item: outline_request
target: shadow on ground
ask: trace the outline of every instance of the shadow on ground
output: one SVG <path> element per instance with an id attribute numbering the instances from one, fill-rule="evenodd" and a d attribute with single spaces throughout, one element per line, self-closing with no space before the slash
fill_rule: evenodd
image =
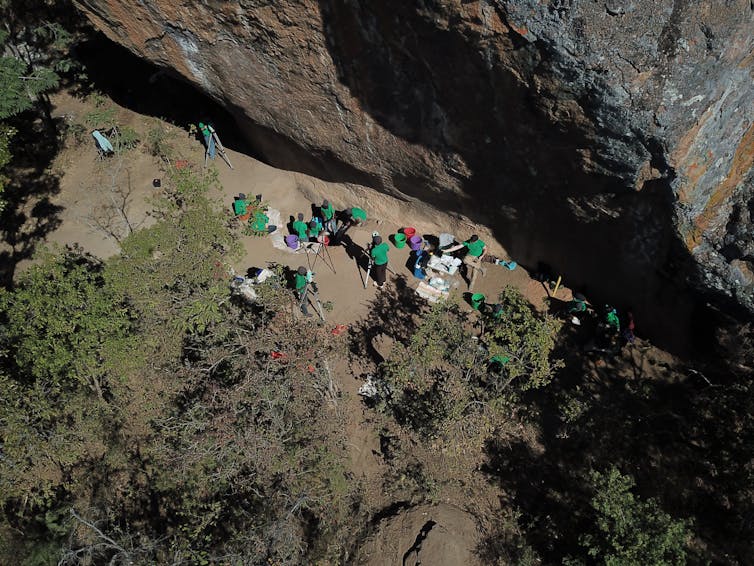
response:
<path id="1" fill-rule="evenodd" d="M 29 110 L 11 120 L 9 124 L 18 130 L 12 141 L 11 150 L 13 157 L 6 171 L 9 181 L 3 194 L 6 206 L 0 215 L 0 238 L 7 248 L 0 251 L 0 281 L 4 287 L 11 287 L 19 263 L 32 257 L 38 246 L 50 232 L 54 231 L 61 223 L 59 215 L 63 208 L 52 203 L 50 199 L 60 191 L 59 177 L 50 168 L 61 146 L 59 136 L 52 131 L 53 126 Z M 55 123 L 55 130 L 61 124 Z"/>
<path id="2" fill-rule="evenodd" d="M 419 316 L 426 306 L 426 302 L 418 298 L 405 276 L 399 275 L 391 280 L 377 295 L 370 303 L 368 315 L 360 321 L 352 326 L 349 345 L 352 355 L 359 357 L 367 355 L 373 363 L 378 364 L 382 362 L 387 354 L 384 349 L 376 345 L 376 341 L 387 339 L 395 341 L 406 341 L 416 329 L 419 322 Z"/>
<path id="3" fill-rule="evenodd" d="M 522 524 L 529 524 L 529 543 L 540 553 L 546 563 L 559 563 L 565 555 L 573 554 L 590 515 L 587 481 L 591 470 L 605 470 L 614 465 L 635 478 L 640 496 L 657 498 L 672 516 L 694 520 L 691 529 L 699 537 L 690 554 L 692 562 L 747 563 L 754 551 L 754 494 L 751 490 L 750 464 L 754 448 L 754 426 L 750 376 L 736 376 L 724 368 L 709 377 L 657 356 L 657 351 L 636 343 L 610 359 L 586 354 L 574 345 L 584 341 L 572 335 L 561 342 L 559 354 L 566 358 L 566 366 L 550 386 L 529 396 L 527 402 L 541 435 L 536 446 L 521 441 L 512 445 L 491 440 L 486 445 L 487 462 L 483 471 L 510 496 L 523 513 Z"/>

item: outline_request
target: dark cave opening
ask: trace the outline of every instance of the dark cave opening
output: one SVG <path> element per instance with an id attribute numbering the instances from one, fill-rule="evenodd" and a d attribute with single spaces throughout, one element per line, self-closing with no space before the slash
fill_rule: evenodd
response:
<path id="1" fill-rule="evenodd" d="M 641 191 L 626 191 L 623 182 L 600 175 L 586 176 L 575 166 L 573 150 L 587 143 L 582 133 L 554 131 L 538 118 L 536 123 L 521 125 L 516 137 L 490 122 L 493 145 L 473 143 L 461 151 L 474 171 L 463 189 L 481 205 L 474 207 L 441 196 L 429 177 L 393 175 L 403 193 L 448 209 L 455 207 L 474 221 L 492 228 L 496 237 L 519 263 L 532 271 L 539 262 L 550 264 L 572 289 L 588 293 L 595 307 L 606 303 L 633 310 L 637 320 L 637 333 L 663 348 L 682 354 L 694 353 L 694 321 L 706 319 L 704 304 L 697 300 L 687 282 L 691 263 L 671 232 L 668 179 L 649 181 Z M 382 191 L 387 190 L 381 179 L 339 158 L 331 149 L 304 146 L 278 132 L 249 120 L 240 108 L 202 92 L 170 70 L 145 61 L 95 31 L 76 48 L 76 56 L 83 62 L 92 88 L 104 92 L 116 102 L 139 113 L 162 118 L 182 127 L 205 120 L 214 124 L 227 147 L 252 156 L 274 166 L 315 176 L 327 181 L 354 183 Z M 366 109 L 390 130 L 397 122 L 389 117 L 390 97 L 376 98 L 359 77 L 365 70 L 352 67 L 341 68 L 342 80 L 364 99 Z M 526 92 L 510 96 L 509 118 L 525 112 L 537 115 Z M 507 149 L 509 170 L 501 175 L 495 156 L 497 142 Z M 421 119 L 422 143 L 433 144 L 432 133 Z M 501 87 L 515 88 L 508 78 L 498 77 L 495 82 Z M 612 210 L 630 211 L 617 221 L 610 216 Z M 344 55 L 335 51 L 333 59 L 337 63 Z M 376 81 L 389 82 L 390 77 L 374 77 Z M 658 163 L 658 152 L 653 150 L 653 163 Z M 500 96 L 489 90 L 484 96 Z M 591 216 L 584 223 L 579 215 Z M 331 49 L 340 49 L 335 39 Z"/>

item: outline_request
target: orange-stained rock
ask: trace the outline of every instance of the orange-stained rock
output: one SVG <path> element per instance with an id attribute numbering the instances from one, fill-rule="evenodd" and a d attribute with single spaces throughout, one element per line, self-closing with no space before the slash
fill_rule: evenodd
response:
<path id="1" fill-rule="evenodd" d="M 753 257 L 752 123 L 754 116 L 754 10 L 750 1 L 643 0 L 599 2 L 548 2 L 529 0 L 407 2 L 403 0 L 360 2 L 341 0 L 244 0 L 229 2 L 189 0 L 75 0 L 75 4 L 109 37 L 160 66 L 171 68 L 231 110 L 255 147 L 273 164 L 448 207 L 492 227 L 513 258 L 529 265 L 546 260 L 576 288 L 586 284 L 596 300 L 631 303 L 638 320 L 653 321 L 655 337 L 676 331 L 679 312 L 689 309 L 688 286 L 735 300 L 754 312 L 754 300 L 735 281 L 734 261 Z"/>

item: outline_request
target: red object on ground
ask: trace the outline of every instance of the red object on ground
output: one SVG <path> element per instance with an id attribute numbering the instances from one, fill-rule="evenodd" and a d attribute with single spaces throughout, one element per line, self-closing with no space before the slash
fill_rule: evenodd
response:
<path id="1" fill-rule="evenodd" d="M 174 165 L 176 169 L 183 169 L 187 167 L 189 163 L 188 160 L 176 160 Z"/>
<path id="2" fill-rule="evenodd" d="M 314 373 L 315 369 L 314 366 L 308 364 L 307 369 L 310 373 Z"/>
<path id="3" fill-rule="evenodd" d="M 272 359 L 285 359 L 288 355 L 282 352 L 272 351 L 271 354 Z"/>
<path id="4" fill-rule="evenodd" d="M 324 237 L 323 235 L 323 241 L 322 243 L 326 246 L 328 246 L 330 242 L 330 240 L 329 236 L 325 235 Z"/>
<path id="5" fill-rule="evenodd" d="M 341 334 L 346 331 L 347 331 L 348 327 L 348 326 L 340 324 L 338 324 L 331 330 L 331 334 L 337 336 Z"/>
<path id="6" fill-rule="evenodd" d="M 408 240 L 416 234 L 416 232 L 415 228 L 411 227 L 407 227 L 403 228 L 403 234 L 405 235 L 407 240 Z"/>

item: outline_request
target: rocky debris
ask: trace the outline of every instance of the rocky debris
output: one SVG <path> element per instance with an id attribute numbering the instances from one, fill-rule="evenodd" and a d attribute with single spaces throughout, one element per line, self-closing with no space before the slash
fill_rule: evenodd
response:
<path id="1" fill-rule="evenodd" d="M 234 112 L 253 145 L 275 165 L 300 170 L 328 179 L 365 185 L 403 198 L 424 200 L 490 226 L 509 254 L 523 264 L 550 263 L 575 288 L 586 284 L 592 299 L 630 302 L 642 330 L 660 343 L 680 334 L 697 301 L 688 288 L 754 311 L 751 202 L 754 197 L 754 10 L 749 0 L 698 2 L 691 0 L 441 0 L 436 2 L 297 0 L 208 3 L 195 0 L 75 0 L 76 5 L 109 37 L 159 65 L 180 74 Z"/>

